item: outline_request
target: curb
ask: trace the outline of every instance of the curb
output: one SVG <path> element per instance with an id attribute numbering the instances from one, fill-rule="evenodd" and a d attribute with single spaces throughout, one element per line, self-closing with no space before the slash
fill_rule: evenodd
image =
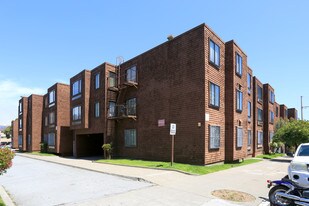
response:
<path id="1" fill-rule="evenodd" d="M 15 206 L 14 202 L 13 201 L 6 191 L 2 185 L 0 185 L 0 195 L 2 199 L 6 206 Z"/>
<path id="2" fill-rule="evenodd" d="M 21 156 L 27 158 L 33 159 L 41 161 L 43 161 L 60 165 L 69 167 L 81 169 L 89 171 L 101 173 L 105 174 L 119 177 L 129 179 L 136 181 L 149 183 L 153 185 L 157 185 L 157 184 L 144 179 L 139 177 L 128 176 L 116 174 L 102 171 L 89 168 L 82 167 L 58 162 L 48 160 L 36 158 L 37 157 L 31 157 L 27 155 L 16 154 L 16 155 Z"/>

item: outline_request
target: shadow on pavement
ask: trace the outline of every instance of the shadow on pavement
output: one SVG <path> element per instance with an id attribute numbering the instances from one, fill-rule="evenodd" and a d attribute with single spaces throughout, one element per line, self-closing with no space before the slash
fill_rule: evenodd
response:
<path id="1" fill-rule="evenodd" d="M 281 162 L 290 163 L 291 162 L 293 158 L 287 157 L 283 157 L 281 158 L 277 158 L 269 160 L 272 161 L 277 162 Z"/>

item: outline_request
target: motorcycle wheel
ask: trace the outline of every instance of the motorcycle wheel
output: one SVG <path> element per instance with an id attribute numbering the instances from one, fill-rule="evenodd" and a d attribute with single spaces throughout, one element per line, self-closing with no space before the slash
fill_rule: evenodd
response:
<path id="1" fill-rule="evenodd" d="M 294 205 L 293 200 L 288 199 L 286 198 L 280 197 L 276 195 L 279 192 L 284 192 L 284 193 L 290 189 L 286 187 L 281 185 L 276 185 L 270 190 L 268 196 L 269 196 L 269 200 L 271 204 L 271 206 L 292 206 Z"/>

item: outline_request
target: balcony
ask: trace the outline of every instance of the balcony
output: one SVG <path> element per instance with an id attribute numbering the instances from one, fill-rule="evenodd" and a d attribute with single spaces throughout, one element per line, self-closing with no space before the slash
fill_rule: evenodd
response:
<path id="1" fill-rule="evenodd" d="M 121 119 L 131 119 L 135 120 L 137 119 L 136 112 L 136 107 L 134 106 L 116 105 L 115 107 L 109 108 L 108 113 L 108 119 L 116 119 L 114 120 Z"/>

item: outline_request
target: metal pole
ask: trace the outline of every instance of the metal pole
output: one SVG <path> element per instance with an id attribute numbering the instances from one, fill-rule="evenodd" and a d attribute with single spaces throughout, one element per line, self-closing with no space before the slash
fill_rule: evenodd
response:
<path id="1" fill-rule="evenodd" d="M 174 135 L 172 135 L 172 142 L 171 155 L 171 167 L 173 165 L 174 157 Z"/>
<path id="2" fill-rule="evenodd" d="M 302 105 L 302 96 L 300 96 L 301 100 L 301 120 L 303 120 L 303 116 L 302 111 L 303 110 Z"/>

